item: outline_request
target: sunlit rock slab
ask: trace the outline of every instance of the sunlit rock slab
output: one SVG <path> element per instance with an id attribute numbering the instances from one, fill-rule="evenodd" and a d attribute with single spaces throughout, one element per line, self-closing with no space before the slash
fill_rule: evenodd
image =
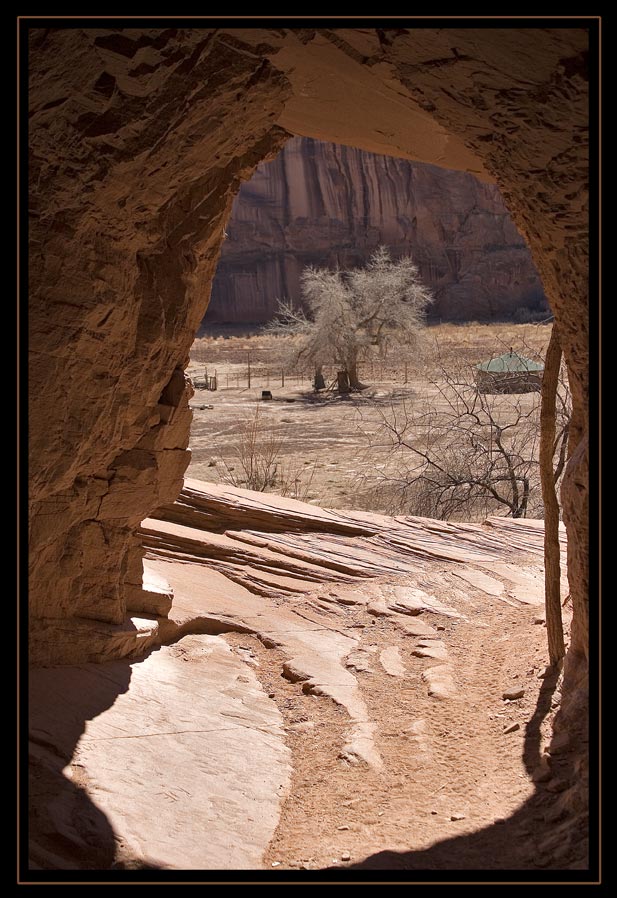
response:
<path id="1" fill-rule="evenodd" d="M 32 734 L 71 756 L 68 734 L 93 705 L 93 695 L 101 694 L 100 712 L 87 721 L 66 776 L 84 776 L 90 798 L 107 819 L 124 851 L 134 860 L 172 869 L 250 869 L 259 867 L 263 853 L 277 825 L 280 805 L 289 786 L 290 760 L 283 738 L 282 719 L 276 706 L 264 693 L 251 668 L 237 657 L 220 637 L 189 636 L 172 646 L 163 647 L 143 661 L 34 671 Z"/>

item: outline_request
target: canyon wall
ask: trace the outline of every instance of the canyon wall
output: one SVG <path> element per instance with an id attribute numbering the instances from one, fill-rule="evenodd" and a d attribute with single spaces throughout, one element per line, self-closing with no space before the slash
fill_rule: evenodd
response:
<path id="1" fill-rule="evenodd" d="M 471 174 L 374 154 L 352 147 L 296 137 L 287 142 L 275 160 L 260 165 L 249 182 L 243 184 L 233 206 L 204 324 L 262 322 L 272 319 L 280 297 L 300 302 L 300 274 L 306 265 L 347 267 L 361 265 L 379 244 L 387 245 L 395 257 L 411 252 L 435 298 L 429 315 L 448 320 L 491 320 L 510 316 L 519 309 L 547 310 L 543 289 L 526 244 L 516 229 L 494 184 L 483 183 Z"/>

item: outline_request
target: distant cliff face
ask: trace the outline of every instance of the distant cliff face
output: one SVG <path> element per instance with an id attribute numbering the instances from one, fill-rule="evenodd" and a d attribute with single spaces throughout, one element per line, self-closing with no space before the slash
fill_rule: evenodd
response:
<path id="1" fill-rule="evenodd" d="M 525 244 L 511 220 L 495 186 L 481 183 L 472 175 L 370 153 L 349 147 L 303 138 L 291 139 L 274 161 L 260 165 L 252 179 L 243 185 L 235 202 L 214 283 L 206 323 L 265 322 L 274 315 L 278 297 L 300 298 L 299 276 L 306 265 L 335 266 L 361 265 L 376 246 L 386 244 L 395 256 L 411 252 L 436 299 L 430 314 L 450 320 L 490 319 L 512 314 L 518 307 L 544 307 L 544 291 Z"/>

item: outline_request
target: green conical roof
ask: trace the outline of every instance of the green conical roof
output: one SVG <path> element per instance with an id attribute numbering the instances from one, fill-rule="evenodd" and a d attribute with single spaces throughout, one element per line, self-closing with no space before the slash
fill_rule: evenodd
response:
<path id="1" fill-rule="evenodd" d="M 476 366 L 476 368 L 483 371 L 499 373 L 514 372 L 534 372 L 543 371 L 543 365 L 526 358 L 516 353 L 511 351 L 489 361 Z"/>

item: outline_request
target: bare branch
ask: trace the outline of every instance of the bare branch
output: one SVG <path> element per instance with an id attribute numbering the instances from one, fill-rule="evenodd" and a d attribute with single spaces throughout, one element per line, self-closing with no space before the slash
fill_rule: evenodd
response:
<path id="1" fill-rule="evenodd" d="M 413 504 L 413 512 L 447 518 L 453 515 L 469 517 L 469 513 L 499 511 L 515 518 L 542 514 L 539 475 L 539 396 L 537 392 L 492 394 L 479 391 L 471 370 L 465 371 L 450 362 L 447 366 L 437 346 L 436 374 L 430 378 L 426 396 L 412 406 L 404 402 L 396 406 L 393 402 L 388 413 L 381 411 L 380 444 L 387 443 L 389 447 L 387 469 L 374 477 L 399 488 L 399 508 Z M 558 454 L 555 472 L 557 479 L 561 476 L 567 448 L 567 424 L 568 398 L 565 390 L 562 396 L 562 426 L 554 445 L 553 455 Z"/>

